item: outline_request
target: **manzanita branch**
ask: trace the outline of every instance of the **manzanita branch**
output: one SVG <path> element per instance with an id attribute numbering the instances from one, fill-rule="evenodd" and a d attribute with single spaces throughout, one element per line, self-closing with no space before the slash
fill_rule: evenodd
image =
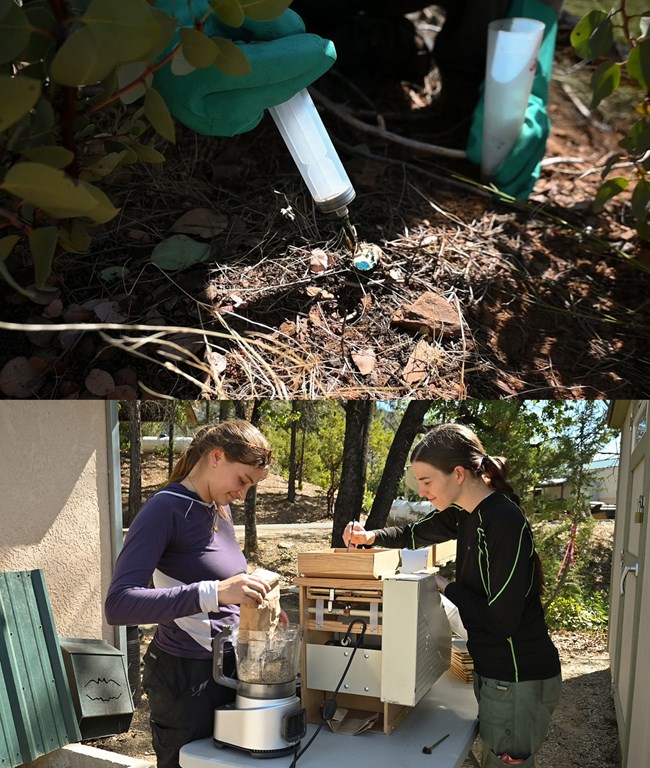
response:
<path id="1" fill-rule="evenodd" d="M 631 34 L 629 23 L 630 18 L 627 12 L 626 7 L 626 0 L 620 0 L 620 6 L 619 11 L 622 17 L 622 25 L 623 33 L 625 37 L 627 44 L 632 48 L 634 44 Z"/>
<path id="2" fill-rule="evenodd" d="M 30 225 L 23 221 L 14 213 L 6 209 L 0 208 L 0 217 L 6 220 L 7 224 L 0 224 L 0 230 L 6 226 L 10 226 L 22 232 L 28 237 L 31 233 L 31 229 Z"/>
<path id="3" fill-rule="evenodd" d="M 180 43 L 173 48 L 167 56 L 146 68 L 141 75 L 136 78 L 131 82 L 119 89 L 103 100 L 93 105 L 87 112 L 94 113 L 104 108 L 117 100 L 123 95 L 127 93 L 140 84 L 145 82 L 148 77 L 153 74 L 173 59 L 181 45 Z"/>
<path id="4" fill-rule="evenodd" d="M 76 103 L 77 93 L 76 88 L 69 86 L 61 86 L 62 102 L 58 107 L 61 120 L 61 138 L 63 146 L 72 152 L 74 158 L 65 170 L 71 177 L 78 178 L 80 171 L 77 156 L 77 144 L 75 136 L 74 124 L 77 116 Z M 65 39 L 67 24 L 70 15 L 66 0 L 51 0 L 51 5 L 59 25 L 58 42 L 60 46 Z"/>

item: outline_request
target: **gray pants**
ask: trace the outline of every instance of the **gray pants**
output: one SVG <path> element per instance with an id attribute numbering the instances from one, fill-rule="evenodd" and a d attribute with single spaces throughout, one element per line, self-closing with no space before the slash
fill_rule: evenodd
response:
<path id="1" fill-rule="evenodd" d="M 559 700 L 561 684 L 561 675 L 545 680 L 524 681 L 517 683 L 486 678 L 474 673 L 474 690 L 479 706 L 479 731 L 483 749 L 482 768 L 503 768 L 504 764 L 498 757 L 505 753 L 514 758 L 523 758 L 524 762 L 519 764 L 520 768 L 533 768 L 535 764 L 535 754 L 541 748 L 547 733 L 551 716 Z"/>

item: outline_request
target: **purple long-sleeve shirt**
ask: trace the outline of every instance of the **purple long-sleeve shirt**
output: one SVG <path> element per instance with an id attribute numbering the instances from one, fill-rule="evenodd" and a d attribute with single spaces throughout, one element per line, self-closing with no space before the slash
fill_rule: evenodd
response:
<path id="1" fill-rule="evenodd" d="M 131 524 L 115 566 L 105 603 L 105 615 L 109 624 L 120 625 L 157 623 L 155 641 L 159 648 L 173 655 L 194 658 L 210 658 L 211 638 L 226 626 L 238 622 L 239 610 L 238 605 L 222 605 L 218 613 L 202 613 L 199 600 L 199 581 L 222 580 L 247 571 L 247 563 L 235 536 L 234 527 L 230 518 L 214 517 L 213 506 L 201 501 L 198 496 L 179 483 L 172 483 L 148 499 Z"/>

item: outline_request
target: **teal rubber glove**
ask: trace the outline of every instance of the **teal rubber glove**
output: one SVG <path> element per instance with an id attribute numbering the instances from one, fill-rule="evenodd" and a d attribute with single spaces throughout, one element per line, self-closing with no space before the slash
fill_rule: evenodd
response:
<path id="1" fill-rule="evenodd" d="M 313 34 L 307 34 L 301 18 L 290 9 L 271 22 L 257 22 L 247 19 L 241 27 L 235 28 L 224 24 L 212 13 L 204 31 L 210 36 L 228 37 L 242 49 L 250 63 L 252 71 L 248 75 L 237 77 L 223 74 L 213 66 L 196 70 L 186 75 L 173 75 L 169 63 L 155 74 L 154 85 L 163 97 L 173 116 L 182 123 L 200 134 L 218 136 L 233 136 L 250 130 L 257 126 L 267 108 L 282 103 L 313 82 L 331 67 L 337 57 L 333 43 Z M 193 27 L 195 18 L 200 18 L 209 7 L 208 0 L 158 0 L 156 7 L 176 18 L 181 26 Z"/>
<path id="2" fill-rule="evenodd" d="M 545 29 L 538 59 L 536 71 L 523 125 L 516 142 L 509 154 L 497 169 L 493 182 L 502 191 L 520 200 L 526 200 L 540 175 L 541 165 L 550 128 L 550 120 L 547 113 L 547 101 L 554 56 L 558 17 L 555 11 L 537 0 L 514 0 L 507 18 L 522 17 L 536 19 L 545 23 Z M 482 150 L 484 95 L 481 90 L 481 96 L 473 114 L 467 148 L 467 158 L 480 166 Z"/>

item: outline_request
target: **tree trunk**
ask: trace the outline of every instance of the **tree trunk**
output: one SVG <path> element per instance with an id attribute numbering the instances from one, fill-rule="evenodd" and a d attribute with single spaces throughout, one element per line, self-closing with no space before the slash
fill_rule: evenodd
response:
<path id="1" fill-rule="evenodd" d="M 247 558 L 257 551 L 258 541 L 256 522 L 256 504 L 257 486 L 252 486 L 247 493 L 244 504 L 244 523 L 245 527 L 244 542 L 244 553 Z"/>
<path id="2" fill-rule="evenodd" d="M 258 540 L 256 522 L 256 502 L 257 490 L 256 486 L 252 486 L 248 491 L 244 503 L 244 523 L 245 527 L 244 540 L 244 553 L 247 558 L 257 550 Z M 250 421 L 254 426 L 258 426 L 259 421 L 261 414 L 261 404 L 259 400 L 255 400 L 252 409 Z"/>
<path id="3" fill-rule="evenodd" d="M 375 402 L 368 400 L 352 400 L 345 403 L 346 421 L 341 478 L 335 505 L 331 546 L 340 548 L 343 544 L 342 534 L 349 520 L 358 520 L 361 512 L 365 485 L 369 432 Z"/>
<path id="4" fill-rule="evenodd" d="M 302 423 L 301 434 L 301 439 L 300 456 L 298 464 L 297 480 L 298 484 L 298 488 L 301 492 L 303 489 L 304 457 L 305 453 L 306 435 L 306 428 L 304 419 Z"/>
<path id="5" fill-rule="evenodd" d="M 377 529 L 385 526 L 392 502 L 396 496 L 399 482 L 403 474 L 409 451 L 414 439 L 421 427 L 426 414 L 431 405 L 431 400 L 411 400 L 408 405 L 396 432 L 387 456 L 385 465 L 382 475 L 366 525 L 370 529 Z"/>
<path id="6" fill-rule="evenodd" d="M 230 400 L 219 400 L 219 414 L 218 421 L 222 422 L 233 418 L 235 411 L 234 402 Z"/>
<path id="7" fill-rule="evenodd" d="M 290 427 L 290 442 L 289 465 L 289 471 L 287 491 L 287 503 L 295 503 L 296 489 L 296 466 L 297 462 L 296 455 L 297 432 L 299 420 L 299 407 L 296 401 L 292 401 L 292 419 Z"/>
<path id="8" fill-rule="evenodd" d="M 123 517 L 123 527 L 129 527 L 142 505 L 142 497 L 141 472 L 142 468 L 141 447 L 141 421 L 140 400 L 124 401 L 129 417 L 129 437 L 130 441 L 129 462 L 129 485 L 128 506 Z"/>
<path id="9" fill-rule="evenodd" d="M 170 413 L 168 425 L 168 476 L 171 476 L 174 464 L 174 438 L 176 415 L 176 402 L 172 402 L 170 405 Z"/>

